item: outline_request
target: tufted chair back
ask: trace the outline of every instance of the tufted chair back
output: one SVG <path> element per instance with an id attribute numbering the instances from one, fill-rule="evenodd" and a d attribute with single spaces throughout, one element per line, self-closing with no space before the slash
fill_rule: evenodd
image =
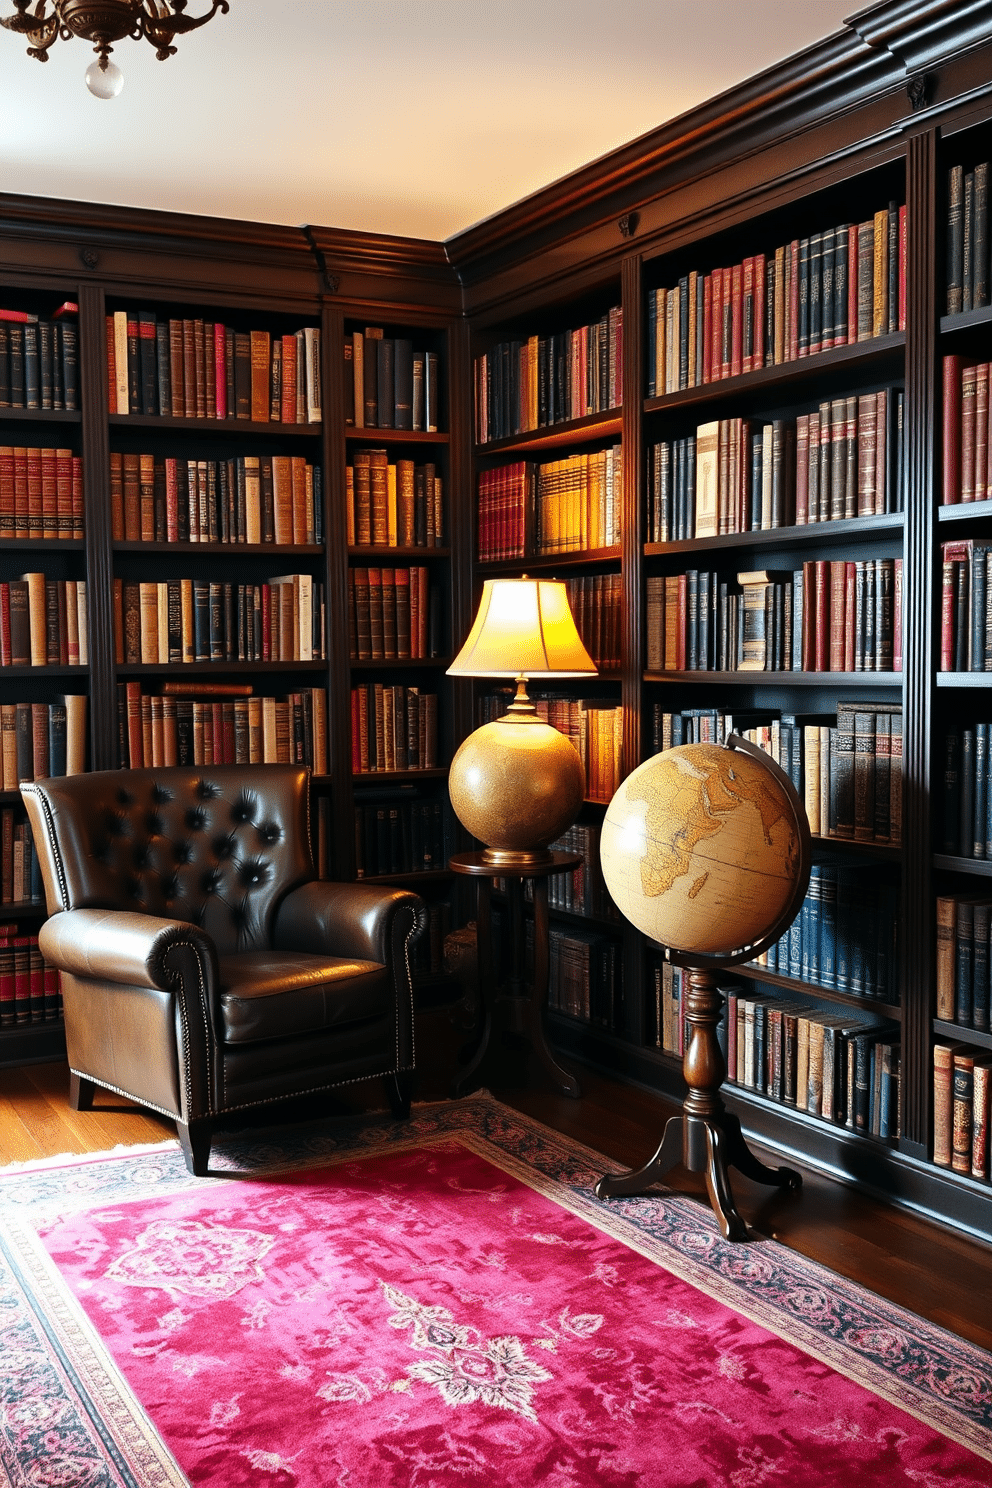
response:
<path id="1" fill-rule="evenodd" d="M 300 766 L 274 766 L 137 769 L 126 772 L 99 772 L 48 781 L 39 801 L 54 829 L 36 838 L 49 913 L 79 909 L 123 909 L 197 924 L 212 938 L 219 956 L 271 949 L 273 921 L 280 901 L 289 891 L 313 877 L 307 771 Z"/>

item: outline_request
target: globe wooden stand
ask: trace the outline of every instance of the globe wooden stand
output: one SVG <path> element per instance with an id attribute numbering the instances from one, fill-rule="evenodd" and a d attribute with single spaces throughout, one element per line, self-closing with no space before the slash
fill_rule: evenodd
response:
<path id="1" fill-rule="evenodd" d="M 657 1151 L 641 1169 L 620 1175 L 604 1175 L 594 1190 L 599 1199 L 642 1193 L 680 1161 L 689 1172 L 704 1172 L 711 1203 L 724 1238 L 732 1242 L 751 1239 L 749 1229 L 735 1206 L 728 1171 L 732 1166 L 755 1181 L 787 1189 L 799 1189 L 802 1175 L 789 1167 L 769 1168 L 748 1149 L 737 1117 L 727 1112 L 719 1093 L 727 1069 L 716 1033 L 723 1005 L 714 971 L 692 967 L 689 971 L 685 1018 L 692 1032 L 682 1065 L 688 1089 L 681 1115 L 668 1119 Z"/>

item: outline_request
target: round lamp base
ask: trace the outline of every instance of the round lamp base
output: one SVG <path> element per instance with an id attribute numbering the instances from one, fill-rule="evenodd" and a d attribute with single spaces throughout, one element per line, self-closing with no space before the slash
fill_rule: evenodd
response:
<path id="1" fill-rule="evenodd" d="M 549 861 L 548 847 L 573 823 L 583 800 L 585 785 L 583 764 L 573 744 L 556 729 L 531 715 L 508 715 L 477 730 L 465 740 L 456 753 L 449 772 L 449 792 L 454 813 L 471 834 L 486 846 L 486 861 L 511 871 L 513 865 L 528 866 Z"/>

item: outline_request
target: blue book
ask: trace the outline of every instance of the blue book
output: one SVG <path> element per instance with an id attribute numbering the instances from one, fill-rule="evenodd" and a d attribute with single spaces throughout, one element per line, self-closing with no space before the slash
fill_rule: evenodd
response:
<path id="1" fill-rule="evenodd" d="M 988 723 L 978 723 L 975 732 L 975 787 L 973 817 L 974 824 L 972 849 L 970 854 L 976 858 L 985 858 L 986 828 L 988 809 L 988 775 L 989 729 Z"/>
<path id="2" fill-rule="evenodd" d="M 801 979 L 803 974 L 802 961 L 802 909 L 793 920 L 789 930 L 788 975 L 794 979 Z"/>
<path id="3" fill-rule="evenodd" d="M 811 962 L 810 955 L 810 939 L 811 893 L 808 892 L 802 906 L 799 917 L 800 923 L 801 951 L 801 980 L 809 982 Z M 812 889 L 812 871 L 810 885 Z"/>
<path id="4" fill-rule="evenodd" d="M 973 997 L 972 979 L 973 973 L 973 901 L 963 897 L 957 903 L 955 950 L 955 1022 L 967 1028 L 972 1023 Z"/>
<path id="5" fill-rule="evenodd" d="M 879 1137 L 885 1139 L 891 1139 L 898 1135 L 896 1128 L 898 1109 L 898 1086 L 900 1050 L 898 1045 L 886 1044 L 881 1046 L 882 1062 L 880 1104 Z"/>
<path id="6" fill-rule="evenodd" d="M 957 853 L 962 856 L 971 857 L 975 833 L 974 822 L 975 780 L 975 728 L 963 728 L 961 736 L 960 776 L 960 807 L 957 837 L 958 842 Z"/>
<path id="7" fill-rule="evenodd" d="M 686 669 L 692 671 L 699 669 L 698 639 L 699 629 L 699 571 L 690 568 L 686 573 Z"/>
<path id="8" fill-rule="evenodd" d="M 972 1027 L 987 1032 L 989 1028 L 990 985 L 989 972 L 989 933 L 992 905 L 985 900 L 974 903 L 973 912 L 972 968 Z"/>
<path id="9" fill-rule="evenodd" d="M 837 873 L 834 913 L 835 917 L 835 950 L 834 955 L 835 985 L 838 990 L 851 991 L 851 946 L 849 920 L 850 898 L 849 875 L 847 869 L 842 866 Z"/>
<path id="10" fill-rule="evenodd" d="M 711 627 L 712 593 L 715 585 L 716 576 L 707 571 L 701 571 L 698 576 L 697 667 L 701 670 L 712 670 Z"/>
<path id="11" fill-rule="evenodd" d="M 834 867 L 824 866 L 820 882 L 820 915 L 819 984 L 829 988 L 836 988 L 836 939 L 838 872 Z"/>
<path id="12" fill-rule="evenodd" d="M 824 867 L 815 863 L 811 869 L 808 896 L 809 908 L 808 927 L 806 937 L 808 944 L 808 953 L 804 952 L 804 961 L 808 962 L 808 973 L 803 975 L 805 979 L 818 984 L 820 980 L 820 931 L 823 875 Z"/>

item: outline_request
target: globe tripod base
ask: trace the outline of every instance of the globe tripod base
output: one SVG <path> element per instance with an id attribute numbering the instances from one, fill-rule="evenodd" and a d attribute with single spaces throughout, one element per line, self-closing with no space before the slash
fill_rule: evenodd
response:
<path id="1" fill-rule="evenodd" d="M 724 1239 L 741 1242 L 753 1237 L 736 1207 L 728 1173 L 732 1166 L 754 1181 L 789 1190 L 801 1188 L 801 1174 L 785 1166 L 773 1169 L 760 1161 L 747 1146 L 738 1117 L 727 1112 L 718 1093 L 726 1071 L 716 1035 L 722 1004 L 712 971 L 693 968 L 689 975 L 686 1017 L 692 1033 L 683 1064 L 689 1090 L 680 1115 L 668 1119 L 657 1152 L 639 1169 L 620 1175 L 604 1175 L 594 1189 L 599 1199 L 642 1193 L 679 1162 L 690 1172 L 704 1172 L 711 1203 Z"/>

